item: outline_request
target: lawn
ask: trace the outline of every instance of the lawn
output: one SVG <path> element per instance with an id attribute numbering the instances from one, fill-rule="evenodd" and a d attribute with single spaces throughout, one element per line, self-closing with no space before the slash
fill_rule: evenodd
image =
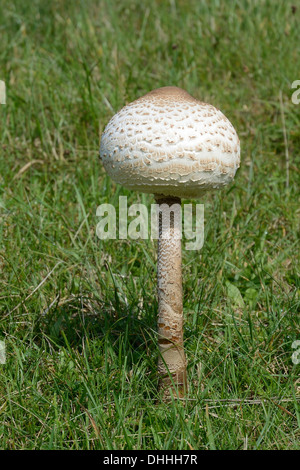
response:
<path id="1" fill-rule="evenodd" d="M 300 340 L 299 222 L 300 218 L 300 104 L 293 103 L 292 83 L 299 78 L 300 5 L 296 1 L 272 0 L 192 1 L 127 0 L 45 1 L 2 0 L 0 6 L 0 79 L 6 82 L 6 105 L 0 105 L 0 340 L 5 341 L 6 363 L 0 365 L 0 449 L 162 449 L 166 450 L 243 449 L 300 449 L 300 366 L 294 341 Z M 181 86 L 197 98 L 221 109 L 237 130 L 241 143 L 241 165 L 233 184 L 196 202 L 205 204 L 205 244 L 200 251 L 183 250 L 184 336 L 188 365 L 189 389 L 186 399 L 164 403 L 157 392 L 156 279 L 156 242 L 149 240 L 99 240 L 96 235 L 96 207 L 105 202 L 118 206 L 119 196 L 128 196 L 128 204 L 143 202 L 149 207 L 154 201 L 152 196 L 131 192 L 117 185 L 106 174 L 98 157 L 101 132 L 111 117 L 124 105 L 154 88 L 167 85 Z"/>

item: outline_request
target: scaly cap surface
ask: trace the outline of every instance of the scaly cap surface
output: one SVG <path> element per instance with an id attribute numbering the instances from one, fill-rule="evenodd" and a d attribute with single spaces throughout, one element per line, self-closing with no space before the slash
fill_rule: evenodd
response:
<path id="1" fill-rule="evenodd" d="M 112 117 L 105 129 L 101 139 L 100 156 L 106 170 L 113 180 L 127 188 L 141 192 L 186 198 L 199 198 L 207 191 L 220 188 L 232 181 L 240 162 L 240 145 L 236 131 L 224 114 L 213 106 L 199 101 L 182 89 L 175 87 L 164 87 L 152 91 L 124 107 Z"/>

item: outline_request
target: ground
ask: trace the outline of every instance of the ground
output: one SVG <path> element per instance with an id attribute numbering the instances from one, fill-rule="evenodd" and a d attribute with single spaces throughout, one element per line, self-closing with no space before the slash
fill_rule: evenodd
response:
<path id="1" fill-rule="evenodd" d="M 0 365 L 0 446 L 8 449 L 299 449 L 300 401 L 299 363 L 294 341 L 300 340 L 299 222 L 300 104 L 294 101 L 292 83 L 299 78 L 300 7 L 289 1 L 153 1 L 81 1 L 3 0 L 0 6 L 0 79 L 6 82 L 7 96 L 6 105 L 0 105 L 0 319 L 0 339 L 5 341 L 7 363 Z M 221 109 L 237 129 L 241 143 L 241 166 L 233 184 L 218 193 L 208 195 L 199 202 L 205 204 L 205 243 L 199 252 L 183 250 L 185 338 L 190 388 L 186 400 L 164 404 L 157 394 L 156 279 L 156 244 L 150 240 L 100 241 L 96 235 L 96 207 L 102 203 L 118 204 L 119 195 L 128 196 L 128 203 L 144 202 L 149 208 L 154 198 L 117 187 L 107 176 L 98 157 L 100 135 L 109 119 L 124 105 L 153 88 L 174 84 Z"/>

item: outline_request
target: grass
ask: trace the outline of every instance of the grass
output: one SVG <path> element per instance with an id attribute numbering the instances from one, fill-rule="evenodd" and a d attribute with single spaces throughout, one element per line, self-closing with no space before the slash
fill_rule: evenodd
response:
<path id="1" fill-rule="evenodd" d="M 299 449 L 300 399 L 299 365 L 292 363 L 293 341 L 300 339 L 299 322 L 300 295 L 299 262 L 300 105 L 292 104 L 292 81 L 299 79 L 300 10 L 291 1 L 152 1 L 30 1 L 2 1 L 0 7 L 0 78 L 7 83 L 7 105 L 0 105 L 0 318 L 0 338 L 6 342 L 7 362 L 0 366 L 0 447 L 8 449 Z M 205 196 L 205 212 L 205 244 L 200 252 L 183 251 L 185 338 L 190 388 L 186 401 L 164 404 L 157 395 L 156 282 L 156 246 L 149 240 L 101 242 L 96 236 L 96 207 L 106 201 L 117 205 L 120 194 L 128 196 L 128 202 L 154 203 L 152 197 L 130 192 L 114 184 L 106 175 L 98 159 L 99 137 L 110 117 L 126 103 L 152 89 L 171 84 L 185 88 L 196 97 L 220 107 L 236 127 L 241 140 L 242 164 L 234 183 L 222 192 Z"/>

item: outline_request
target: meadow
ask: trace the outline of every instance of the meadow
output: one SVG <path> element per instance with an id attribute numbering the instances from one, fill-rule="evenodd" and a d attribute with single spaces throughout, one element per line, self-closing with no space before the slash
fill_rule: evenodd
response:
<path id="1" fill-rule="evenodd" d="M 292 83 L 299 78 L 300 5 L 297 1 L 267 0 L 198 1 L 122 0 L 30 1 L 2 0 L 0 4 L 0 80 L 6 81 L 6 104 L 0 107 L 0 340 L 5 341 L 6 363 L 0 365 L 0 449 L 151 449 L 177 450 L 300 449 L 300 366 L 294 341 L 300 340 L 299 220 L 300 170 L 300 104 L 293 103 Z M 205 243 L 199 252 L 183 250 L 184 336 L 188 365 L 189 389 L 186 399 L 164 403 L 157 392 L 156 277 L 156 243 L 150 240 L 99 240 L 96 235 L 96 207 L 105 202 L 118 206 L 119 196 L 128 196 L 128 204 L 141 202 L 149 206 L 154 202 L 152 196 L 131 192 L 115 184 L 106 174 L 99 158 L 99 141 L 105 125 L 121 107 L 154 88 L 173 84 L 222 110 L 236 128 L 241 142 L 241 166 L 232 185 L 197 202 L 205 204 Z"/>

